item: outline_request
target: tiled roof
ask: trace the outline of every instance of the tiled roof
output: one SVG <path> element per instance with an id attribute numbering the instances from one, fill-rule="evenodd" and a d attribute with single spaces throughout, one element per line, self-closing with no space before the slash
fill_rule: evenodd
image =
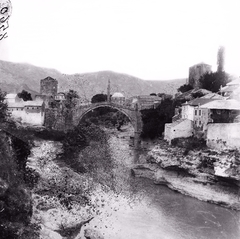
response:
<path id="1" fill-rule="evenodd" d="M 42 106 L 43 105 L 43 101 L 37 100 L 39 101 L 26 101 L 24 102 L 24 106 Z"/>
<path id="2" fill-rule="evenodd" d="M 13 108 L 17 107 L 18 108 L 22 108 L 26 106 L 39 106 L 39 107 L 43 105 L 43 101 L 21 101 L 23 102 L 8 103 L 8 106 L 9 108 Z"/>
<path id="3" fill-rule="evenodd" d="M 240 78 L 237 78 L 237 79 L 230 81 L 232 82 L 227 83 L 227 86 L 234 85 L 240 85 Z"/>
<path id="4" fill-rule="evenodd" d="M 194 106 L 202 105 L 216 100 L 212 99 L 204 98 L 200 97 L 202 98 L 197 98 L 193 100 L 188 102 L 189 105 Z"/>
<path id="5" fill-rule="evenodd" d="M 199 93 L 206 94 L 204 95 L 211 93 L 212 93 L 212 92 L 205 89 L 194 89 L 190 90 L 181 94 L 178 96 L 177 97 L 177 98 L 181 98 L 192 97 L 192 94 Z"/>
<path id="6" fill-rule="evenodd" d="M 8 99 L 13 99 L 17 97 L 17 94 L 13 93 L 10 93 L 6 95 L 5 98 Z"/>
<path id="7" fill-rule="evenodd" d="M 215 100 L 211 102 L 205 104 L 200 107 L 201 108 L 215 109 L 219 109 L 236 110 L 240 110 L 240 102 L 236 100 L 232 99 L 230 100 Z"/>
<path id="8" fill-rule="evenodd" d="M 23 108 L 24 106 L 24 101 L 20 102 L 8 103 L 8 107 L 11 108 Z"/>
<path id="9" fill-rule="evenodd" d="M 218 94 L 214 93 L 210 93 L 206 95 L 201 97 L 203 99 L 220 99 L 218 100 L 224 99 L 224 97 Z"/>
<path id="10" fill-rule="evenodd" d="M 224 92 L 232 92 L 238 90 L 240 87 L 240 85 L 228 85 L 224 87 L 223 87 L 221 91 Z"/>

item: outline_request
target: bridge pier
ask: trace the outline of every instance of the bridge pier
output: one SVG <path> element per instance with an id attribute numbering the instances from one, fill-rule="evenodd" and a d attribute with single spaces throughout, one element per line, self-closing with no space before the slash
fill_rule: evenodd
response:
<path id="1" fill-rule="evenodd" d="M 134 134 L 134 148 L 137 149 L 139 148 L 140 142 L 140 132 L 135 131 Z"/>

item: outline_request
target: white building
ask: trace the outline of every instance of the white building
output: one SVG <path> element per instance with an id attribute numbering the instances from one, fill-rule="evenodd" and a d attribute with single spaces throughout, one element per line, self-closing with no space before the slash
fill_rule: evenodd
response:
<path id="1" fill-rule="evenodd" d="M 7 103 L 11 103 L 20 102 L 24 100 L 20 98 L 19 98 L 17 94 L 14 93 L 10 93 L 6 95 L 5 98 L 5 102 Z"/>
<path id="2" fill-rule="evenodd" d="M 17 94 L 8 94 L 6 98 L 5 99 L 8 106 L 8 110 L 10 113 L 12 118 L 21 122 L 22 123 L 24 123 L 32 125 L 42 125 L 44 124 L 45 110 L 45 106 L 44 102 L 39 100 L 37 101 L 24 101 L 16 96 L 13 96 Z"/>
<path id="3" fill-rule="evenodd" d="M 125 97 L 122 93 L 118 92 L 115 92 L 111 97 L 111 102 L 122 105 L 125 103 Z"/>

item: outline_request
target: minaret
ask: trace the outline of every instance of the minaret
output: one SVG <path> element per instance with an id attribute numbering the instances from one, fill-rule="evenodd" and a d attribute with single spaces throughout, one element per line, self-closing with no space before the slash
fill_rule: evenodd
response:
<path id="1" fill-rule="evenodd" d="M 110 103 L 110 80 L 108 80 L 107 94 L 107 102 Z"/>

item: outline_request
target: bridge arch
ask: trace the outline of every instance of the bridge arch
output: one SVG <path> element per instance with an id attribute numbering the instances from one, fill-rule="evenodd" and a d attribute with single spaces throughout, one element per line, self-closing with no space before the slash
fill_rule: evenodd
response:
<path id="1" fill-rule="evenodd" d="M 130 121 L 134 129 L 134 144 L 137 149 L 138 147 L 139 142 L 141 131 L 142 133 L 142 119 L 141 112 L 136 108 L 129 107 L 117 104 L 110 102 L 98 102 L 100 103 L 96 103 L 87 105 L 80 105 L 75 111 L 73 115 L 73 124 L 74 126 L 78 126 L 84 116 L 91 111 L 95 109 L 103 107 L 107 107 L 115 109 L 119 111 L 125 115 Z"/>
<path id="2" fill-rule="evenodd" d="M 120 106 L 112 104 L 96 104 L 92 105 L 84 111 L 81 111 L 83 112 L 79 115 L 78 120 L 77 126 L 80 123 L 84 116 L 88 114 L 90 112 L 98 108 L 106 108 L 104 107 L 115 109 L 123 114 L 127 117 L 134 128 L 135 131 L 136 127 L 135 123 L 136 125 L 135 121 L 136 122 L 135 118 L 132 117 L 125 109 Z"/>

